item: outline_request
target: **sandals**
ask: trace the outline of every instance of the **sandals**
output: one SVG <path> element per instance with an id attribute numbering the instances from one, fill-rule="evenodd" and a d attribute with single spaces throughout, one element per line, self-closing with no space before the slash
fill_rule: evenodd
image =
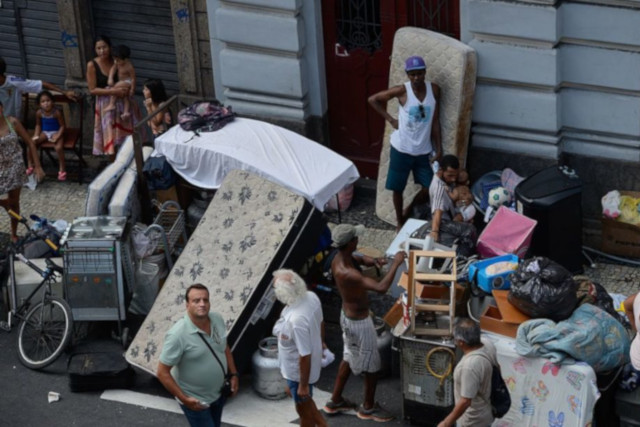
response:
<path id="1" fill-rule="evenodd" d="M 29 166 L 26 170 L 26 175 L 28 176 L 32 174 L 34 170 L 34 167 Z"/>
<path id="2" fill-rule="evenodd" d="M 66 171 L 59 171 L 58 174 L 58 181 L 66 181 L 67 175 Z"/>

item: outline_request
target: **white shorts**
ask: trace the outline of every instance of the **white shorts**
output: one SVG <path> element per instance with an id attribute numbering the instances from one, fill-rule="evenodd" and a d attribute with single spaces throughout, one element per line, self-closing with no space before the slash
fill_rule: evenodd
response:
<path id="1" fill-rule="evenodd" d="M 50 140 L 57 131 L 42 131 L 47 137 L 48 140 Z"/>

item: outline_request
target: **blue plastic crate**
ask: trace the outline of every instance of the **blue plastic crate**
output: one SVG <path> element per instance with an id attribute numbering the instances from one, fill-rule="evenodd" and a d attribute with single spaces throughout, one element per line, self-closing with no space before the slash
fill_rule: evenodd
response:
<path id="1" fill-rule="evenodd" d="M 518 255 L 509 254 L 491 258 L 473 263 L 469 267 L 469 281 L 475 280 L 479 288 L 490 295 L 493 290 L 505 290 L 510 288 L 510 282 L 509 277 L 515 270 L 519 261 Z M 516 263 L 513 269 L 498 268 L 495 264 L 502 263 Z M 491 271 L 497 269 L 499 271 Z"/>

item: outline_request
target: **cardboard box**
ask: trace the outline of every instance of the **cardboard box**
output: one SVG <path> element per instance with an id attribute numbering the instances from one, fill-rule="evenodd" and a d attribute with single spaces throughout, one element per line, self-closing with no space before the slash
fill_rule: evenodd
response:
<path id="1" fill-rule="evenodd" d="M 420 282 L 416 286 L 416 297 L 424 299 L 449 299 L 449 287 L 441 284 L 432 284 Z M 458 303 L 462 302 L 465 294 L 465 288 L 457 283 L 455 283 L 455 298 Z M 401 276 L 398 282 L 398 286 L 408 290 L 408 273 L 404 272 Z"/>
<path id="2" fill-rule="evenodd" d="M 504 322 L 500 311 L 497 306 L 489 305 L 480 318 L 480 329 L 515 338 L 517 334 L 518 324 L 515 324 Z"/>
<path id="3" fill-rule="evenodd" d="M 627 257 L 640 258 L 640 226 L 635 225 L 614 220 L 607 218 L 602 218 L 602 244 L 601 249 L 608 253 Z M 625 195 L 640 199 L 640 192 L 628 191 L 620 191 L 621 195 Z"/>
<path id="4" fill-rule="evenodd" d="M 402 300 L 400 297 L 389 310 L 386 314 L 383 319 L 386 324 L 391 328 L 394 328 L 403 317 L 403 313 Z"/>

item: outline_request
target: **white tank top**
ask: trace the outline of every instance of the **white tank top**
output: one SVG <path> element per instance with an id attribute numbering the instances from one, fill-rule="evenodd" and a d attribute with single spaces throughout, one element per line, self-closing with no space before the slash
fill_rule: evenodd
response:
<path id="1" fill-rule="evenodd" d="M 426 82 L 426 88 L 427 92 L 424 101 L 420 102 L 414 93 L 410 82 L 405 82 L 405 86 L 407 97 L 406 101 L 404 105 L 399 105 L 398 120 L 398 129 L 393 132 L 390 139 L 391 145 L 397 150 L 403 153 L 414 155 L 420 155 L 432 153 L 433 149 L 431 139 L 431 131 L 436 102 L 430 82 Z"/>

